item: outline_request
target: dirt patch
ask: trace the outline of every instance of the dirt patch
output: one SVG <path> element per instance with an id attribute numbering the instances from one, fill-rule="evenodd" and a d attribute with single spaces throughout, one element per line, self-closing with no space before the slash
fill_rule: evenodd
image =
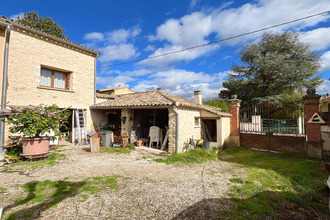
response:
<path id="1" fill-rule="evenodd" d="M 60 148 L 61 153 L 67 155 L 66 159 L 53 166 L 47 166 L 34 170 L 29 170 L 9 171 L 1 170 L 0 175 L 0 185 L 7 189 L 1 196 L 0 203 L 5 206 L 5 216 L 16 211 L 16 216 L 37 219 L 164 219 L 181 218 L 183 213 L 198 204 L 206 202 L 207 208 L 210 217 L 219 218 L 219 211 L 228 209 L 228 206 L 217 202 L 222 198 L 228 197 L 229 188 L 232 184 L 229 180 L 236 174 L 242 172 L 241 168 L 233 168 L 232 163 L 218 161 L 201 164 L 185 165 L 169 165 L 154 162 L 153 159 L 163 157 L 163 153 L 138 148 L 129 154 L 113 154 L 103 153 L 91 154 L 85 146 L 80 147 L 69 145 Z M 33 197 L 33 192 L 29 194 L 14 185 L 20 185 L 48 180 L 55 181 L 61 181 L 67 184 L 86 184 L 86 178 L 95 177 L 109 177 L 115 175 L 121 175 L 118 179 L 118 190 L 106 189 L 93 194 L 89 193 L 83 194 L 78 191 L 64 197 L 57 203 L 46 210 L 39 204 L 29 202 L 18 204 L 12 200 L 20 196 L 24 198 Z M 42 205 L 47 206 L 53 202 L 51 199 Z M 225 172 L 230 168 L 231 172 Z"/>

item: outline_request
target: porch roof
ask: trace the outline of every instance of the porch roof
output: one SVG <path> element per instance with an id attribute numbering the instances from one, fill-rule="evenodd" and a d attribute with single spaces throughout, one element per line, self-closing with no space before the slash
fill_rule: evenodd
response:
<path id="1" fill-rule="evenodd" d="M 220 116 L 232 116 L 231 114 L 223 112 L 218 108 L 212 106 L 206 105 L 200 105 L 188 99 L 183 98 L 172 94 L 166 93 L 160 90 L 154 91 L 138 92 L 129 94 L 117 95 L 110 98 L 114 99 L 103 102 L 95 104 L 90 107 L 92 109 L 102 109 L 115 108 L 119 109 L 126 108 L 132 108 L 137 107 L 135 108 L 148 107 L 170 107 L 175 106 L 180 107 L 186 107 L 195 109 L 204 110 L 216 114 Z"/>

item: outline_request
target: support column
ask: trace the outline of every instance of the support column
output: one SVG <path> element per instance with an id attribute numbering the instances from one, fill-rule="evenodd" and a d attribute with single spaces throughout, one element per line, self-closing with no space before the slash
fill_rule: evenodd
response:
<path id="1" fill-rule="evenodd" d="M 235 145 L 239 146 L 240 145 L 240 141 L 239 124 L 239 113 L 241 100 L 238 99 L 237 100 L 235 96 L 233 99 L 228 100 L 229 108 L 229 113 L 233 115 L 232 116 L 230 122 L 230 139 Z"/>
<path id="2" fill-rule="evenodd" d="M 121 114 L 122 119 L 121 122 L 121 133 L 127 133 L 129 135 L 132 130 L 133 124 L 133 110 L 131 109 L 122 109 Z"/>
<path id="3" fill-rule="evenodd" d="M 310 123 L 308 122 L 315 113 L 319 113 L 319 101 L 321 96 L 314 93 L 315 94 L 309 94 L 304 97 L 304 101 L 306 114 L 306 150 L 308 155 L 313 156 L 320 158 L 322 157 L 322 148 L 321 129 L 321 124 L 319 123 Z"/>

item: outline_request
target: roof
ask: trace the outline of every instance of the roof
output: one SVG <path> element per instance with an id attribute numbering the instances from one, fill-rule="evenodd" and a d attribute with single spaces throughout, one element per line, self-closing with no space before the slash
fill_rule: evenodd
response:
<path id="1" fill-rule="evenodd" d="M 320 102 L 323 103 L 330 103 L 330 97 L 328 97 L 321 99 Z"/>
<path id="2" fill-rule="evenodd" d="M 223 112 L 218 108 L 212 106 L 206 105 L 201 105 L 197 104 L 193 101 L 175 95 L 169 94 L 159 90 L 154 91 L 139 92 L 127 94 L 112 96 L 115 99 L 106 101 L 101 103 L 95 104 L 90 107 L 92 109 L 102 109 L 115 108 L 119 109 L 121 108 L 152 107 L 165 107 L 178 106 L 191 108 L 203 110 L 216 114 L 220 116 L 231 116 L 231 114 Z"/>
<path id="3" fill-rule="evenodd" d="M 114 88 L 110 87 L 111 88 L 100 89 L 96 90 L 97 92 L 102 93 L 111 91 L 124 90 L 129 90 L 133 92 L 136 92 L 134 91 L 131 89 L 130 89 L 127 87 Z"/>
<path id="4" fill-rule="evenodd" d="M 114 95 L 106 94 L 96 93 L 96 97 L 98 98 L 105 99 L 113 99 L 116 97 Z"/>
<path id="5" fill-rule="evenodd" d="M 58 43 L 58 45 L 62 45 L 63 44 L 68 45 L 68 48 L 75 50 L 79 50 L 93 56 L 97 57 L 97 56 L 101 53 L 97 51 L 84 46 L 79 44 L 77 44 L 71 41 L 62 39 L 57 37 L 38 30 L 21 24 L 12 19 L 8 19 L 4 16 L 0 16 L 0 25 L 3 24 L 8 25 L 8 24 L 12 25 L 14 29 L 18 31 L 21 29 L 37 34 L 44 37 L 43 39 L 54 43 Z"/>

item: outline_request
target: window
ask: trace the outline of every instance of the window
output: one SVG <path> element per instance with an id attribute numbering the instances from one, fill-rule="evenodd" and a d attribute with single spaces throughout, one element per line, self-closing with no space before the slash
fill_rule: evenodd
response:
<path id="1" fill-rule="evenodd" d="M 200 127 L 200 117 L 195 117 L 195 127 Z"/>
<path id="2" fill-rule="evenodd" d="M 65 72 L 54 70 L 43 68 L 41 68 L 40 81 L 40 86 L 53 88 L 64 89 L 69 89 L 69 85 L 68 80 L 69 82 L 69 77 L 70 73 L 69 72 Z"/>

